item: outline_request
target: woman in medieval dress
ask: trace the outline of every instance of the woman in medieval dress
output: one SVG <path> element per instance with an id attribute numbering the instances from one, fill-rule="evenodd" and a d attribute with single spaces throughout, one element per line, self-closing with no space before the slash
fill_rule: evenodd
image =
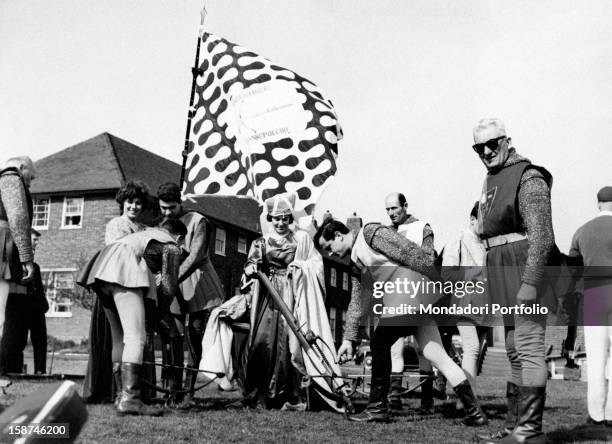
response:
<path id="1" fill-rule="evenodd" d="M 254 241 L 251 246 L 245 268 L 245 277 L 253 277 L 258 270 L 266 275 L 274 288 L 295 316 L 303 330 L 311 330 L 323 340 L 320 349 L 327 355 L 336 373 L 340 375 L 340 369 L 334 362 L 333 339 L 324 304 L 324 282 L 322 257 L 305 231 L 291 230 L 296 195 L 284 194 L 266 200 L 267 219 L 273 227 L 273 231 Z M 303 375 L 321 373 L 321 367 L 313 368 L 313 360 L 306 356 L 277 306 L 263 285 L 256 281 L 252 289 L 251 312 L 250 318 L 251 324 L 247 351 L 242 363 L 243 404 L 248 407 L 254 407 L 258 404 L 265 408 L 305 409 L 301 379 Z M 340 409 L 329 396 L 329 382 L 315 377 L 312 391 L 336 410 Z"/>

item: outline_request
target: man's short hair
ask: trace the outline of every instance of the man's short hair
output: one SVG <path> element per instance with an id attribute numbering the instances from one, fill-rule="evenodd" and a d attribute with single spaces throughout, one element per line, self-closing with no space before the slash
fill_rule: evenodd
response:
<path id="1" fill-rule="evenodd" d="M 335 232 L 339 232 L 343 234 L 346 234 L 350 232 L 349 228 L 344 224 L 337 220 L 330 218 L 321 225 L 318 229 L 314 237 L 314 243 L 316 247 L 319 247 L 319 242 L 321 237 L 325 240 L 329 241 L 333 240 L 335 236 Z"/>
<path id="2" fill-rule="evenodd" d="M 470 213 L 470 217 L 478 218 L 479 208 L 480 204 L 479 201 L 476 201 L 473 206 Z"/>
<path id="3" fill-rule="evenodd" d="M 175 183 L 171 182 L 166 182 L 159 186 L 157 194 L 158 199 L 167 202 L 176 202 L 181 203 L 181 194 L 179 186 Z"/>
<path id="4" fill-rule="evenodd" d="M 31 228 L 31 234 L 36 235 L 34 236 L 40 237 L 41 235 L 41 233 L 37 230 L 35 228 Z"/>
<path id="5" fill-rule="evenodd" d="M 407 203 L 407 201 L 405 195 L 402 193 L 398 193 L 398 199 L 400 206 L 404 207 Z"/>
<path id="6" fill-rule="evenodd" d="M 159 227 L 167 230 L 170 234 L 175 235 L 179 235 L 186 236 L 187 232 L 187 229 L 184 223 L 177 219 L 166 218 L 160 223 Z"/>
<path id="7" fill-rule="evenodd" d="M 19 169 L 24 166 L 28 167 L 33 174 L 35 174 L 35 169 L 34 164 L 32 160 L 29 156 L 15 156 L 17 157 L 12 157 L 7 160 L 5 164 L 6 167 L 13 167 Z"/>
<path id="8" fill-rule="evenodd" d="M 482 118 L 476 125 L 473 129 L 474 136 L 479 132 L 484 129 L 491 127 L 495 129 L 494 133 L 494 137 L 507 136 L 504 122 L 498 118 Z"/>

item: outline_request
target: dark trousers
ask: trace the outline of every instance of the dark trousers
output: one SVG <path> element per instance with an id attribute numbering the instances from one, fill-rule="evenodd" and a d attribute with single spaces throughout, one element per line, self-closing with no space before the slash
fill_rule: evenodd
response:
<path id="1" fill-rule="evenodd" d="M 379 324 L 372 336 L 371 342 L 372 364 L 372 382 L 369 401 L 371 404 L 385 401 L 389 392 L 391 368 L 391 346 L 401 337 L 409 336 L 415 334 L 416 330 L 414 326 L 387 326 Z"/>
<path id="2" fill-rule="evenodd" d="M 33 310 L 28 300 L 28 295 L 16 294 L 10 294 L 7 301 L 6 316 L 0 349 L 0 366 L 3 373 L 23 373 L 24 356 L 23 352 L 27 344 L 28 333 L 30 333 L 34 356 L 34 372 L 46 373 L 47 335 L 45 315 L 41 310 Z"/>

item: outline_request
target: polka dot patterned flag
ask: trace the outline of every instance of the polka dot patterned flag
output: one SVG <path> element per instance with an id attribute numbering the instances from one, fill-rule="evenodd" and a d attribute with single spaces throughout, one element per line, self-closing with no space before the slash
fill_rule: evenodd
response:
<path id="1" fill-rule="evenodd" d="M 342 135 L 332 103 L 324 97 L 316 85 L 292 71 L 276 65 L 255 53 L 212 34 L 204 32 L 201 37 L 199 57 L 199 72 L 196 79 L 191 124 L 188 137 L 183 190 L 184 196 L 207 194 L 238 195 L 249 196 L 261 202 L 279 193 L 292 192 L 297 194 L 296 210 L 303 210 L 310 213 L 324 188 L 336 172 L 337 144 Z"/>

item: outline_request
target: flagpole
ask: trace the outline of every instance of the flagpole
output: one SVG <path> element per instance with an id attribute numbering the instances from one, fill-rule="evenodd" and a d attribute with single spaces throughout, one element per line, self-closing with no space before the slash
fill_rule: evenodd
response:
<path id="1" fill-rule="evenodd" d="M 195 114 L 193 107 L 195 92 L 196 80 L 199 75 L 203 75 L 203 71 L 199 67 L 199 58 L 200 46 L 202 38 L 199 34 L 196 47 L 195 62 L 191 70 L 192 74 L 192 82 L 189 106 L 188 112 L 186 132 L 184 146 L 182 153 L 182 166 L 179 187 L 181 190 L 185 177 L 185 170 L 188 153 L 189 139 L 192 119 Z"/>

